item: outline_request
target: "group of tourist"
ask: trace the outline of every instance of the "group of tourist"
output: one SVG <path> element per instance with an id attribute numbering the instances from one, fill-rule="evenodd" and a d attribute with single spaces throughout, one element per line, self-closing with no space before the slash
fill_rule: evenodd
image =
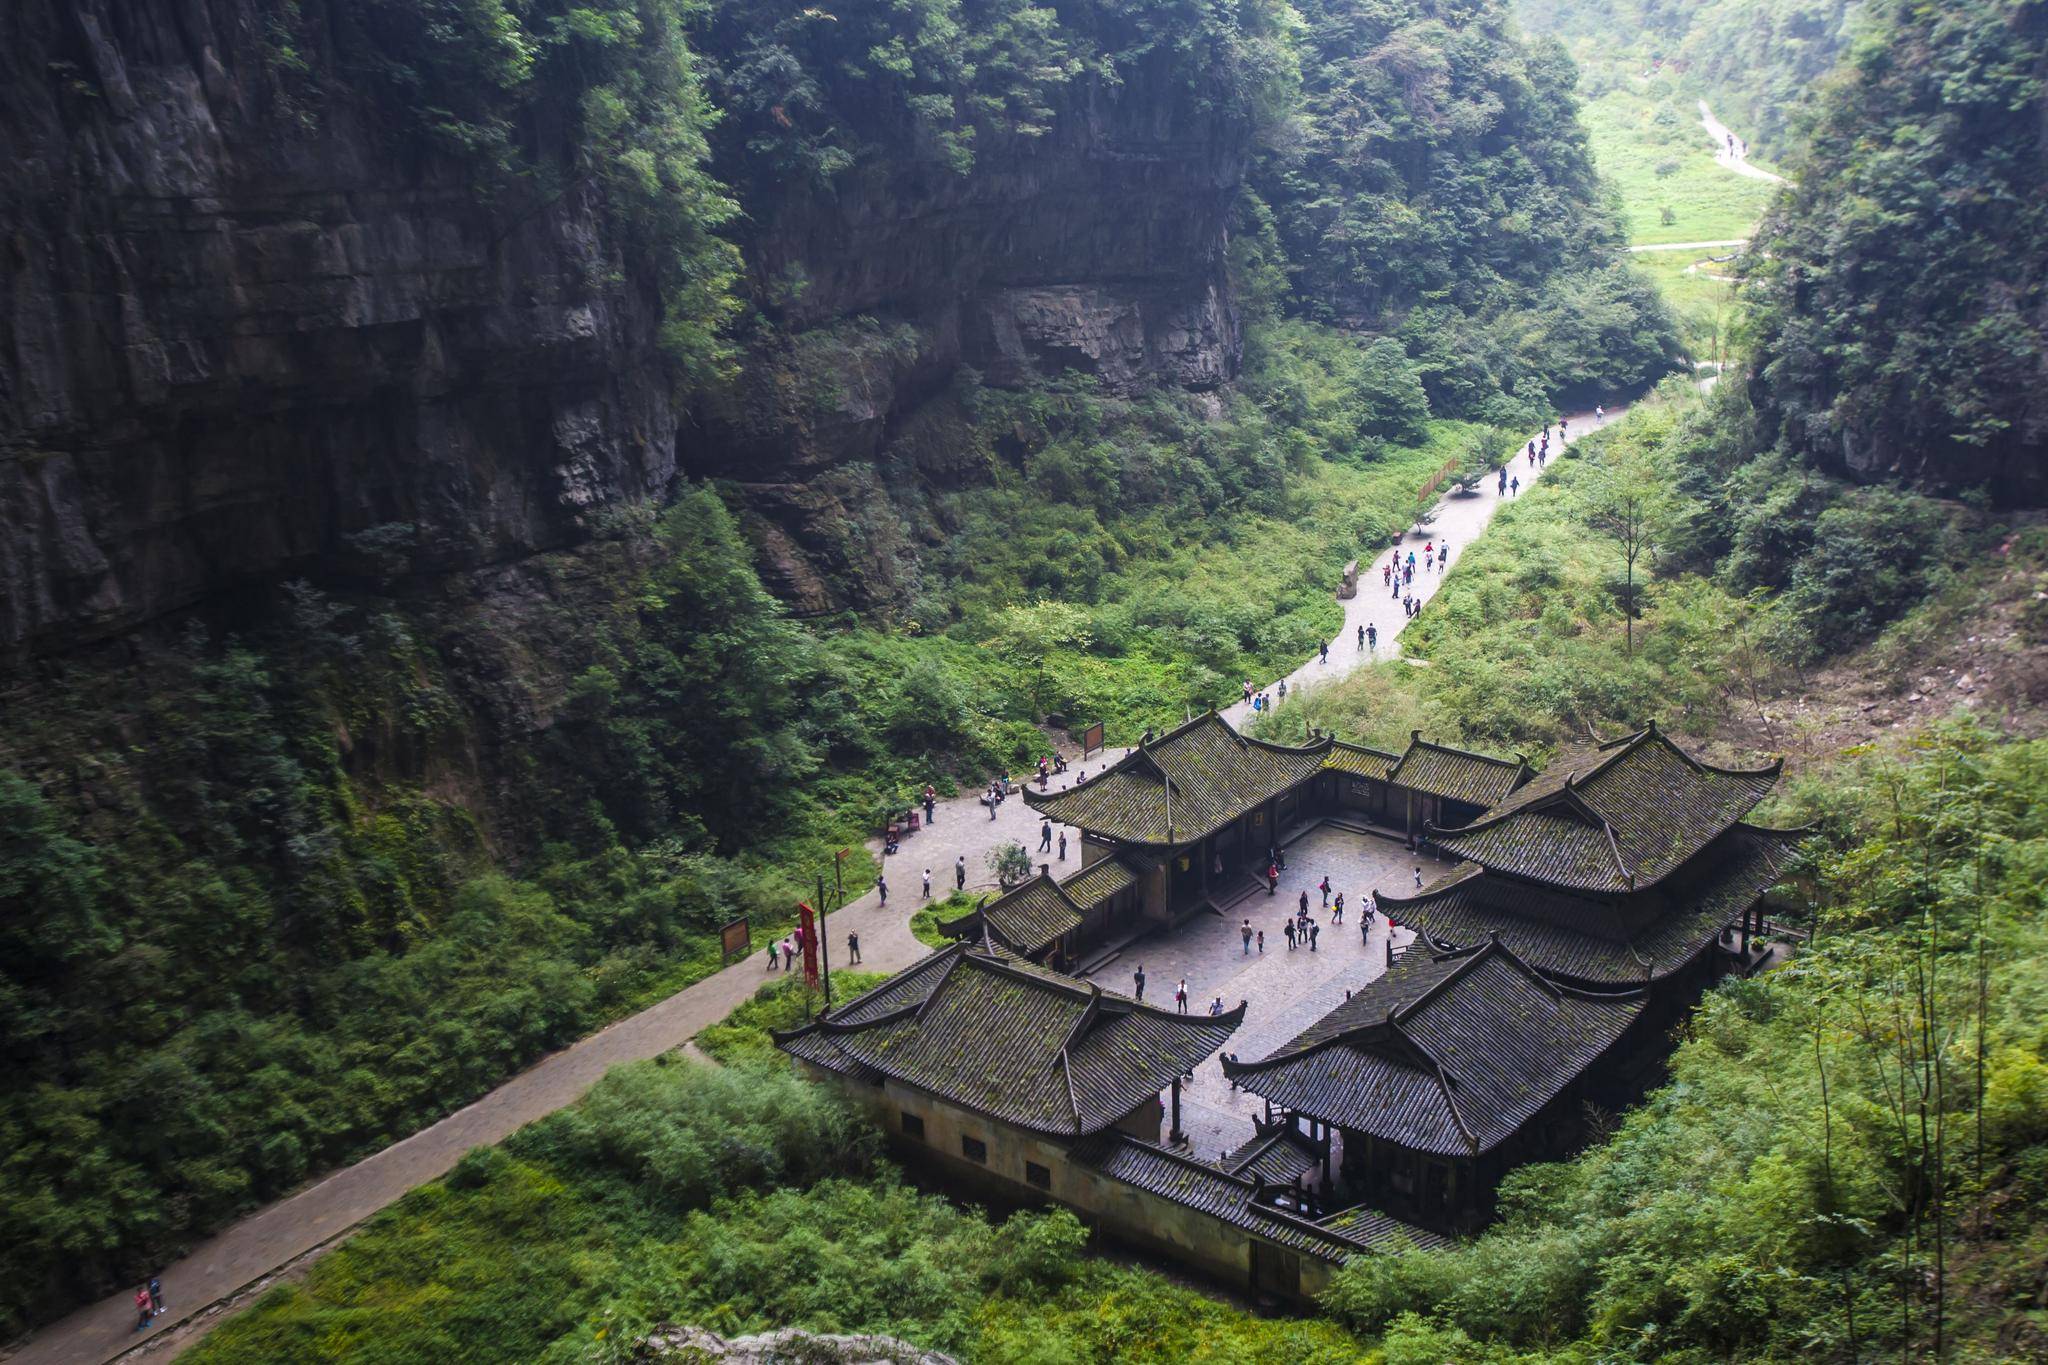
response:
<path id="1" fill-rule="evenodd" d="M 1284 677 L 1277 684 L 1277 702 L 1264 691 L 1255 691 L 1251 682 L 1247 679 L 1243 684 L 1243 698 L 1250 704 L 1254 714 L 1259 714 L 1273 709 L 1276 704 L 1284 704 L 1288 691 L 1288 683 Z"/>
<path id="2" fill-rule="evenodd" d="M 164 1303 L 160 1278 L 153 1277 L 143 1286 L 138 1289 L 134 1301 L 139 1317 L 134 1331 L 140 1331 L 150 1327 L 155 1317 L 164 1313 Z"/>

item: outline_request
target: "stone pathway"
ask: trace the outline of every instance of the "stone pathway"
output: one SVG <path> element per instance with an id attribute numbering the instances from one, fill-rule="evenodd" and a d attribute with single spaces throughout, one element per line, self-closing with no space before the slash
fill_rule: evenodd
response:
<path id="1" fill-rule="evenodd" d="M 1290 700 L 1323 683 L 1342 677 L 1363 665 L 1399 657 L 1398 637 L 1408 623 L 1400 602 L 1381 581 L 1381 569 L 1392 554 L 1404 558 L 1411 549 L 1418 554 L 1417 576 L 1408 590 L 1422 603 L 1433 597 L 1466 548 L 1478 538 L 1501 505 L 1519 495 L 1498 493 L 1494 479 L 1485 479 L 1471 495 L 1450 494 L 1438 503 L 1435 519 L 1422 536 L 1405 535 L 1401 545 L 1360 561 L 1359 594 L 1343 604 L 1344 622 L 1331 644 L 1327 663 L 1314 657 L 1285 676 Z M 1599 426 L 1616 420 L 1626 409 L 1616 405 L 1599 421 L 1591 411 L 1569 413 L 1566 445 Z M 1548 465 L 1530 467 L 1525 456 L 1527 437 L 1509 461 L 1509 477 L 1519 479 L 1524 493 L 1547 471 Z M 1419 551 L 1430 541 L 1442 544 L 1448 539 L 1451 565 L 1440 571 L 1422 572 Z M 1241 699 L 1221 712 L 1233 726 L 1244 729 L 1252 718 L 1250 703 Z M 1377 628 L 1377 650 L 1359 648 L 1358 630 L 1369 623 Z M 1278 705 L 1278 679 L 1252 682 Z M 1554 445 L 1550 457 L 1557 458 L 1561 445 Z"/>
<path id="2" fill-rule="evenodd" d="M 174 1354 L 225 1316 L 219 1306 L 278 1268 L 306 1260 L 417 1186 L 442 1176 L 472 1147 L 497 1143 L 519 1128 L 576 1101 L 612 1067 L 674 1050 L 747 999 L 766 980 L 765 943 L 750 958 L 542 1060 L 455 1114 L 234 1224 L 161 1272 L 168 1306 L 151 1331 L 135 1334 L 131 1288 L 75 1312 L 31 1337 L 5 1359 L 11 1365 L 96 1365 L 131 1352 L 153 1354 L 151 1342 L 190 1320 L 208 1318 L 164 1341 L 162 1354 Z M 966 856 L 969 889 L 993 890 L 984 858 L 996 845 L 1013 840 L 1037 849 L 1039 821 L 1018 797 L 1004 801 L 993 821 L 972 795 L 941 802 L 934 825 L 903 842 L 900 853 L 885 860 L 891 896 L 886 908 L 872 887 L 831 917 L 826 931 L 833 965 L 846 967 L 846 934 L 858 931 L 868 971 L 903 968 L 927 951 L 909 931 L 908 920 L 918 905 L 920 871 L 932 867 L 936 899 L 952 888 L 955 857 Z M 1362 565 L 1359 596 L 1345 604 L 1345 623 L 1326 665 L 1312 659 L 1288 677 L 1290 690 L 1342 675 L 1368 661 L 1355 645 L 1356 627 L 1370 620 L 1379 627 L 1381 656 L 1392 650 L 1405 619 L 1378 580 L 1378 560 Z M 1502 500 L 1488 481 L 1475 496 L 1445 498 L 1427 538 L 1450 537 L 1452 563 L 1485 526 Z M 1217 1116 L 1204 1123 L 1219 1136 L 1239 1122 L 1225 1086 L 1215 1078 L 1212 1096 L 1198 1079 L 1193 1102 Z M 1283 969 L 1268 964 L 1238 992 L 1277 1000 L 1282 992 L 1267 986 Z M 1418 573 L 1414 593 L 1423 601 L 1433 595 L 1443 575 Z M 1174 977 L 1147 964 L 1154 988 L 1170 999 Z M 1110 750 L 1073 766 L 1097 772 L 1124 752 Z M 1510 470 L 1527 488 L 1541 473 L 1518 458 Z M 1590 412 L 1569 414 L 1573 439 L 1595 425 Z M 1225 988 L 1214 975 L 1196 972 L 1188 978 L 1213 994 Z M 1069 829 L 1068 866 L 1079 868 L 1079 834 Z M 1342 998 L 1342 984 L 1318 976 L 1315 988 Z M 1269 916 L 1268 957 L 1275 963 L 1277 916 Z M 1241 726 L 1249 710 L 1241 702 L 1224 713 Z M 1294 969 L 1297 996 L 1312 973 Z M 1349 924 L 1324 941 L 1356 936 Z M 1214 928 L 1206 921 L 1189 935 L 1197 939 Z M 1317 1014 L 1328 1007 L 1319 996 L 1307 1006 Z M 1242 1040 L 1232 1050 L 1262 1056 Z"/>
<path id="3" fill-rule="evenodd" d="M 1681 251 L 1705 251 L 1746 246 L 1749 238 L 1739 238 L 1673 243 L 1660 243 L 1633 245 L 1628 249 L 1633 253 Z"/>
<path id="4" fill-rule="evenodd" d="M 1748 158 L 1748 145 L 1739 138 L 1734 138 L 1730 130 L 1716 119 L 1706 101 L 1700 99 L 1698 106 L 1701 117 L 1701 124 L 1714 144 L 1716 163 L 1739 175 L 1778 184 L 1786 183 L 1785 178 L 1752 164 Z"/>
<path id="5" fill-rule="evenodd" d="M 1130 993 L 1133 969 L 1142 962 L 1147 975 L 1147 1000 L 1171 1009 L 1176 983 L 1187 980 L 1191 1013 L 1204 1013 L 1219 995 L 1226 1010 L 1244 1000 L 1247 1018 L 1223 1049 L 1248 1060 L 1264 1057 L 1387 969 L 1388 925 L 1379 917 L 1363 937 L 1358 926 L 1374 888 L 1403 893 L 1413 890 L 1413 870 L 1419 867 L 1426 882 L 1449 870 L 1451 864 L 1424 854 L 1412 855 L 1395 839 L 1321 826 L 1287 847 L 1287 863 L 1276 895 L 1260 890 L 1222 916 L 1201 914 L 1179 928 L 1131 947 L 1096 975 L 1105 988 Z M 1263 1112 L 1264 1101 L 1229 1087 L 1213 1057 L 1195 1069 L 1193 1084 L 1183 1087 L 1183 1125 L 1195 1155 L 1212 1160 L 1253 1137 L 1252 1117 Z M 1305 892 L 1319 930 L 1314 947 L 1289 948 L 1282 928 Z M 1346 922 L 1337 925 L 1322 905 L 1318 885 L 1326 875 L 1346 900 Z M 1244 952 L 1241 929 L 1244 919 L 1265 933 L 1264 951 Z M 1410 930 L 1393 931 L 1397 948 L 1413 940 Z"/>

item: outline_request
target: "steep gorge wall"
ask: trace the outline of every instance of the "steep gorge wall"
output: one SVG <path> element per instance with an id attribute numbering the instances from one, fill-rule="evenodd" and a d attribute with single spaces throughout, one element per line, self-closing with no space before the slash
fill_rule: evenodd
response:
<path id="1" fill-rule="evenodd" d="M 970 175 L 882 156 L 833 183 L 748 201 L 741 237 L 756 284 L 802 272 L 806 288 L 755 340 L 738 384 L 686 414 L 657 343 L 661 300 L 592 179 L 576 176 L 573 127 L 521 128 L 528 157 L 559 172 L 558 190 L 483 189 L 483 176 L 366 89 L 329 8 L 315 6 L 299 52 L 323 92 L 316 118 L 301 118 L 277 79 L 273 5 L 257 0 L 23 0 L 0 13 L 0 213 L 7 262 L 0 320 L 0 651 L 16 659 L 115 635 L 238 588 L 300 574 L 329 587 L 474 571 L 584 542 L 603 527 L 605 508 L 663 497 L 681 469 L 742 482 L 766 539 L 792 549 L 772 579 L 803 608 L 844 604 L 806 556 L 872 482 L 838 472 L 874 459 L 965 363 L 996 384 L 1075 364 L 1125 392 L 1159 381 L 1211 389 L 1235 372 L 1238 330 L 1221 268 L 1225 216 L 1243 169 L 1245 132 L 1177 95 L 1165 60 L 1115 87 L 1077 82 L 1048 136 L 990 149 Z M 896 330 L 888 347 L 811 346 L 826 374 L 804 382 L 791 357 L 857 315 Z"/>
<path id="2" fill-rule="evenodd" d="M 267 64 L 265 10 L 253 0 L 21 1 L 0 18 L 0 232 L 6 237 L 6 307 L 0 310 L 0 648 L 40 652 L 119 632 L 238 585 L 299 573 L 340 580 L 371 571 L 438 572 L 498 562 L 580 540 L 593 507 L 664 492 L 674 475 L 675 410 L 654 340 L 659 303 L 614 246 L 603 201 L 586 182 L 545 203 L 480 195 L 473 168 L 431 152 L 395 111 L 340 91 L 307 127 L 283 107 Z"/>

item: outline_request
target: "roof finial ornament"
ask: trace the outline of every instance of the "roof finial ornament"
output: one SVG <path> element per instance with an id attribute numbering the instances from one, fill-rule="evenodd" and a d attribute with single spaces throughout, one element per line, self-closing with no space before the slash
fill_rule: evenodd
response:
<path id="1" fill-rule="evenodd" d="M 1654 737 L 1658 735 L 1658 724 L 1654 714 L 1647 720 L 1645 731 L 1648 736 Z"/>

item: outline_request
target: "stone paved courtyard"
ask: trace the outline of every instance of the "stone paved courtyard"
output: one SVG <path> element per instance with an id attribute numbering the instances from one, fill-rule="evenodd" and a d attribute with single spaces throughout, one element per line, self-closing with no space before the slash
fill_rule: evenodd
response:
<path id="1" fill-rule="evenodd" d="M 1386 969 L 1388 927 L 1378 916 L 1364 942 L 1358 929 L 1374 888 L 1404 894 L 1415 889 L 1414 869 L 1420 866 L 1425 882 L 1449 870 L 1450 864 L 1422 853 L 1411 855 L 1399 841 L 1323 824 L 1289 846 L 1277 895 L 1256 894 L 1224 917 L 1201 913 L 1180 927 L 1135 943 L 1093 975 L 1105 988 L 1130 993 L 1133 971 L 1142 963 L 1147 976 L 1146 1000 L 1170 1008 L 1176 983 L 1187 980 L 1190 1012 L 1204 1011 L 1220 995 L 1226 1010 L 1247 1001 L 1246 1021 L 1225 1047 L 1246 1060 L 1264 1057 Z M 1204 1062 L 1183 1094 L 1183 1126 L 1198 1157 L 1215 1158 L 1253 1137 L 1253 1115 L 1263 1113 L 1263 1100 L 1230 1088 L 1214 1058 Z M 1315 951 L 1288 948 L 1282 929 L 1305 890 L 1320 933 Z M 1345 923 L 1334 925 L 1317 888 L 1325 874 L 1346 900 Z M 1247 918 L 1266 934 L 1265 952 L 1246 955 L 1241 949 L 1241 923 Z M 1405 946 L 1414 935 L 1398 928 L 1393 942 Z"/>

